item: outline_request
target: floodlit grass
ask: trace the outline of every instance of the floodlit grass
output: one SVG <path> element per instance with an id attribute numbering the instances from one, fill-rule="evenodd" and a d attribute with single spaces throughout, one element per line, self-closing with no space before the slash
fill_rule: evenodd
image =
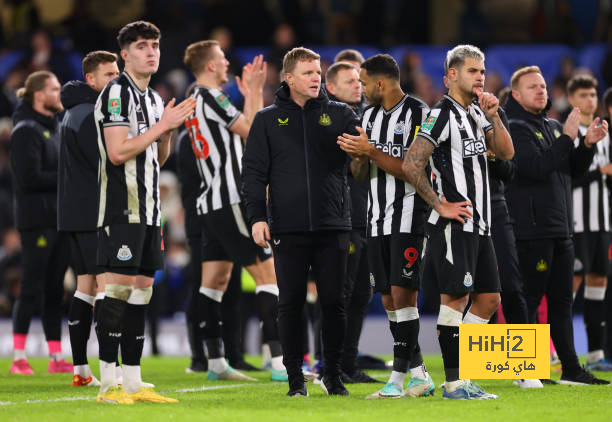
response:
<path id="1" fill-rule="evenodd" d="M 71 387 L 71 374 L 47 374 L 45 359 L 30 359 L 35 376 L 16 376 L 8 374 L 10 359 L 0 359 L 0 421 L 109 421 L 162 421 L 175 420 L 186 421 L 203 420 L 300 422 L 305 421 L 371 421 L 375 422 L 408 420 L 421 421 L 557 421 L 561 420 L 584 421 L 612 421 L 612 387 L 598 387 L 545 386 L 544 390 L 522 390 L 508 381 L 479 381 L 480 386 L 500 396 L 499 400 L 477 401 L 459 401 L 443 400 L 439 389 L 433 397 L 413 399 L 364 400 L 365 396 L 383 386 L 366 384 L 347 385 L 350 397 L 326 397 L 318 385 L 308 384 L 309 398 L 286 398 L 287 384 L 269 382 L 268 372 L 248 372 L 259 382 L 209 382 L 203 374 L 185 374 L 184 370 L 190 361 L 186 358 L 161 357 L 143 359 L 143 376 L 146 381 L 156 384 L 156 390 L 181 401 L 177 404 L 139 404 L 119 406 L 95 403 L 97 389 L 89 387 Z M 441 357 L 426 356 L 426 362 L 435 382 L 440 385 L 444 379 Z M 389 371 L 371 371 L 370 374 L 385 381 Z M 92 360 L 92 369 L 97 373 L 97 360 Z M 604 373 L 600 377 L 612 380 L 612 374 Z M 248 358 L 253 364 L 259 363 L 257 358 Z"/>

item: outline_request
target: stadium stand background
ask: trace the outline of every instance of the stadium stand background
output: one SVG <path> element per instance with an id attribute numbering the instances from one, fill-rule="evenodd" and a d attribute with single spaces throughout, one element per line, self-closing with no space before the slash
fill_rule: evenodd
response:
<path id="1" fill-rule="evenodd" d="M 219 40 L 231 64 L 231 72 L 238 75 L 242 65 L 262 52 L 269 64 L 264 96 L 266 105 L 270 104 L 279 81 L 282 57 L 289 48 L 298 45 L 309 46 L 321 54 L 324 73 L 338 51 L 345 48 L 357 48 L 366 58 L 380 52 L 390 53 L 400 64 L 403 89 L 432 105 L 443 95 L 443 62 L 448 47 L 458 43 L 472 43 L 485 49 L 487 70 L 486 90 L 495 93 L 508 84 L 510 76 L 517 67 L 534 64 L 540 66 L 547 81 L 553 106 L 551 116 L 562 120 L 569 107 L 565 93 L 565 84 L 576 72 L 592 73 L 600 82 L 600 95 L 612 82 L 612 2 L 605 0 L 497 0 L 493 2 L 470 0 L 435 0 L 424 2 L 405 2 L 394 0 L 341 0 L 325 2 L 313 0 L 185 0 L 170 2 L 159 0 L 0 0 L 0 316 L 9 316 L 18 290 L 21 276 L 19 234 L 13 227 L 11 178 L 8 166 L 8 143 L 12 126 L 11 116 L 16 103 L 16 91 L 33 70 L 47 69 L 57 73 L 61 83 L 81 78 L 81 59 L 88 51 L 102 49 L 117 51 L 115 37 L 118 28 L 131 20 L 142 19 L 153 21 L 162 31 L 162 56 L 159 72 L 153 77 L 152 85 L 166 101 L 173 97 L 182 98 L 191 78 L 181 62 L 186 44 L 201 39 L 214 38 Z M 183 271 L 188 259 L 174 162 L 172 158 L 165 166 L 161 184 L 166 237 L 167 269 L 157 275 L 153 321 L 159 316 L 182 315 L 186 291 L 183 281 Z M 231 77 L 225 88 L 236 104 L 242 103 L 240 95 Z M 67 301 L 74 287 L 72 277 L 67 276 Z M 377 299 L 372 302 L 372 312 L 383 312 Z M 426 295 L 421 301 L 425 311 L 431 310 Z M 244 309 L 253 311 L 247 294 Z"/>

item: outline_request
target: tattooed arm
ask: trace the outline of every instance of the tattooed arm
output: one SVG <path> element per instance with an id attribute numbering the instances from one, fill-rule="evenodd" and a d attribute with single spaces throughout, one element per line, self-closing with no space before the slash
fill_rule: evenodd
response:
<path id="1" fill-rule="evenodd" d="M 498 159 L 507 160 L 513 159 L 514 153 L 514 147 L 510 135 L 498 113 L 499 103 L 498 99 L 492 94 L 485 92 L 477 94 L 480 107 L 487 119 L 492 124 L 492 129 L 486 133 L 486 139 L 488 147 L 495 155 Z"/>
<path id="2" fill-rule="evenodd" d="M 350 163 L 350 169 L 354 179 L 359 182 L 366 180 L 368 174 L 369 164 L 367 157 L 362 156 L 358 157 L 353 157 Z"/>
<path id="3" fill-rule="evenodd" d="M 472 206 L 468 201 L 448 203 L 443 195 L 440 199 L 433 189 L 426 168 L 435 147 L 429 140 L 421 136 L 417 136 L 410 146 L 406 153 L 402 167 L 405 179 L 409 181 L 414 187 L 418 194 L 444 218 L 454 219 L 465 225 L 465 218 L 472 218 L 472 213 L 466 208 Z"/>

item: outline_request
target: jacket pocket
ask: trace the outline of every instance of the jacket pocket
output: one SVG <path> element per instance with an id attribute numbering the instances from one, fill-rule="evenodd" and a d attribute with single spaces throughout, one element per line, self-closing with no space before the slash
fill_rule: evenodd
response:
<path id="1" fill-rule="evenodd" d="M 533 197 L 530 196 L 529 199 L 529 212 L 531 223 L 534 226 L 536 226 L 536 213 L 534 204 Z"/>

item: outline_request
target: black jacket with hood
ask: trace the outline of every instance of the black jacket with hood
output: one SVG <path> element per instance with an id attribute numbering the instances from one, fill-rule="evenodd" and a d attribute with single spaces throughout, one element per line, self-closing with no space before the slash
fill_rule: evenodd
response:
<path id="1" fill-rule="evenodd" d="M 593 158 L 594 148 L 587 148 L 582 137 L 578 147 L 574 148 L 574 141 L 567 135 L 563 134 L 563 127 L 557 120 L 546 118 L 546 112 L 550 105 L 538 115 L 527 111 L 511 96 L 505 107 L 510 124 L 510 129 L 515 151 L 514 162 L 516 166 L 515 178 L 507 187 L 506 195 L 511 217 L 514 221 L 514 227 L 517 240 L 524 240 L 548 238 L 570 238 L 573 233 L 572 178 L 579 177 L 586 172 Z"/>
<path id="2" fill-rule="evenodd" d="M 66 111 L 60 127 L 60 135 L 61 139 L 59 161 L 58 198 L 58 229 L 65 231 L 97 231 L 98 205 L 98 174 L 99 158 L 98 137 L 94 115 L 94 106 L 99 93 L 84 82 L 78 81 L 72 81 L 63 85 L 61 93 L 61 99 Z"/>
<path id="3" fill-rule="evenodd" d="M 10 147 L 10 159 L 13 176 L 15 199 L 15 218 L 17 230 L 29 230 L 43 228 L 55 228 L 57 216 L 56 207 L 59 136 L 56 117 L 45 116 L 37 112 L 28 104 L 22 101 L 17 107 L 13 117 L 14 128 L 11 134 Z"/>
<path id="4" fill-rule="evenodd" d="M 249 221 L 251 225 L 261 221 L 268 221 L 272 233 L 312 232 L 322 230 L 351 230 L 351 209 L 347 178 L 350 157 L 336 144 L 338 135 L 345 133 L 357 134 L 355 127 L 360 122 L 347 104 L 330 101 L 322 89 L 317 98 L 308 100 L 302 108 L 290 98 L 288 86 L 284 81 L 276 93 L 275 103 L 256 114 L 247 139 L 242 171 L 243 191 Z M 266 188 L 269 184 L 268 201 L 266 212 Z"/>

